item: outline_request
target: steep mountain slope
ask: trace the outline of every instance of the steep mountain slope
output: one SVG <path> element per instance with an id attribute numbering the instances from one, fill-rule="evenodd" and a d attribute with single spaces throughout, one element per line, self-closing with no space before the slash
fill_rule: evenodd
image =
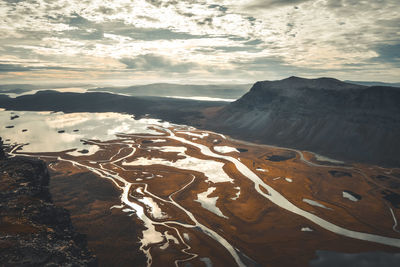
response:
<path id="1" fill-rule="evenodd" d="M 385 86 L 396 87 L 400 87 L 400 83 L 399 82 L 395 83 L 390 83 L 374 81 L 355 81 L 345 80 L 345 82 L 355 84 L 367 86 Z"/>
<path id="2" fill-rule="evenodd" d="M 292 77 L 279 81 L 265 81 L 255 83 L 249 92 L 240 99 L 221 109 L 208 123 L 207 127 L 240 138 L 270 144 L 309 150 L 345 160 L 400 166 L 400 88 L 377 86 L 369 87 L 342 82 L 333 78 L 304 79 L 296 77 Z"/>

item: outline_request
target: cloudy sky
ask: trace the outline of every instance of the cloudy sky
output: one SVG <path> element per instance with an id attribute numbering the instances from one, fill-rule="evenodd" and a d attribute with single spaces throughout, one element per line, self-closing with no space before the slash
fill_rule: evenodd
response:
<path id="1" fill-rule="evenodd" d="M 400 82 L 400 0 L 171 0 L 0 0 L 0 83 L 86 82 L 121 85 L 160 82 L 201 83 L 215 82 L 222 83 L 249 83 L 259 80 L 270 80 L 283 78 L 293 75 L 307 77 L 327 76 L 343 79 L 395 82 Z"/>

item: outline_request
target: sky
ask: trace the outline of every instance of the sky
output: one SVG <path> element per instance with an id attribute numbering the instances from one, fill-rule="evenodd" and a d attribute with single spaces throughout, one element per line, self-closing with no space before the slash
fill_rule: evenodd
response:
<path id="1" fill-rule="evenodd" d="M 400 9 L 399 0 L 201 0 L 112 0 L 0 0 L 0 83 L 87 83 L 117 85 L 140 84 L 160 82 L 191 83 L 205 84 L 210 83 L 250 83 L 260 80 L 273 80 L 285 78 L 292 75 L 309 78 L 322 77 L 333 77 L 343 80 L 400 82 Z"/>

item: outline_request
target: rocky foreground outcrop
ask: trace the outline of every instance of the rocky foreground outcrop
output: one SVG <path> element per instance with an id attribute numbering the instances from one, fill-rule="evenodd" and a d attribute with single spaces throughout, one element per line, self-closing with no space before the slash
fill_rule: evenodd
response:
<path id="1" fill-rule="evenodd" d="M 49 175 L 45 163 L 39 160 L 20 157 L 0 159 L 0 266 L 97 266 L 97 260 L 87 249 L 85 236 L 78 233 L 73 228 L 68 211 L 53 204 L 48 188 L 49 182 Z"/>

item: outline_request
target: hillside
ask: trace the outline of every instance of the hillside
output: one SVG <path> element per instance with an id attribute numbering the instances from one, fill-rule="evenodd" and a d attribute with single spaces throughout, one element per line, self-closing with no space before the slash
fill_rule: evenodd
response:
<path id="1" fill-rule="evenodd" d="M 379 164 L 400 166 L 400 106 L 400 88 L 377 86 L 370 87 L 342 82 L 333 78 L 304 79 L 296 77 L 291 77 L 280 81 L 265 81 L 255 83 L 249 92 L 241 98 L 222 109 L 208 121 L 207 127 L 242 139 L 274 145 L 308 150 L 344 160 L 366 162 Z"/>

